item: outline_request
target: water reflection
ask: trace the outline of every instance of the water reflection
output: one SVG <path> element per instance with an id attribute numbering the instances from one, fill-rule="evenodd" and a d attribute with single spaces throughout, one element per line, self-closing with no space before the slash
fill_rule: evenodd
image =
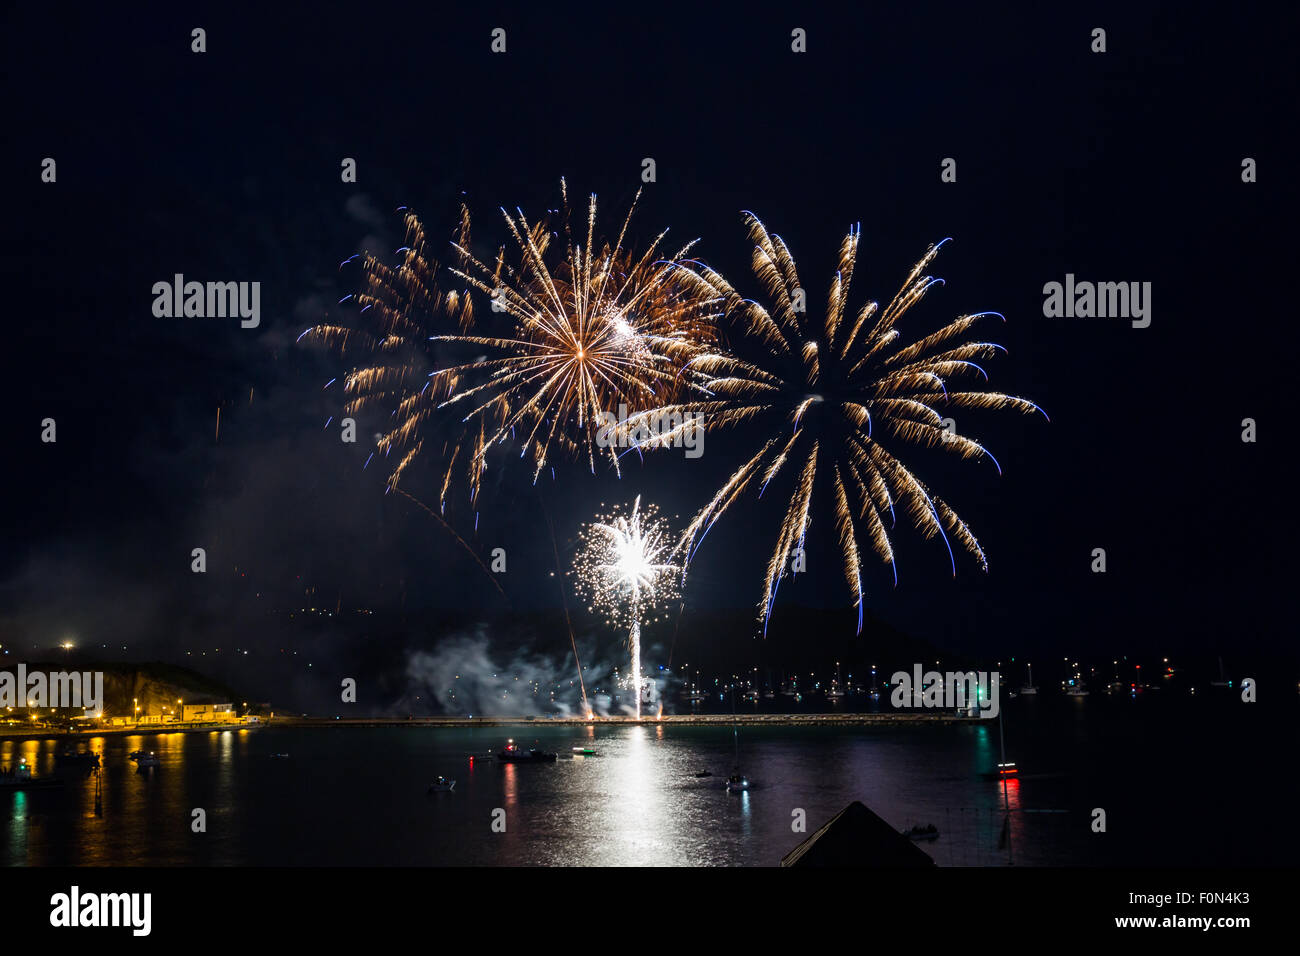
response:
<path id="1" fill-rule="evenodd" d="M 341 729 L 112 736 L 91 739 L 89 748 L 102 754 L 103 817 L 96 817 L 94 776 L 70 776 L 59 790 L 0 796 L 0 813 L 8 813 L 2 864 L 425 864 L 656 865 L 773 864 L 805 837 L 790 830 L 793 809 L 804 809 L 810 832 L 853 799 L 861 799 L 899 829 L 934 818 L 936 806 L 980 801 L 992 810 L 1001 800 L 992 787 L 955 796 L 948 781 L 971 785 L 956 769 L 982 763 L 991 754 L 986 727 L 968 735 L 903 733 L 770 728 L 744 730 L 739 743 L 742 768 L 755 789 L 731 794 L 724 782 L 735 766 L 737 743 L 730 728 L 674 727 L 655 722 L 633 727 L 537 728 L 536 745 L 564 755 L 556 764 L 516 765 L 468 757 L 502 745 L 481 732 Z M 0 743 L 4 763 L 22 755 L 43 774 L 53 774 L 55 754 L 65 748 L 47 740 Z M 429 799 L 428 782 L 440 773 L 461 780 L 454 792 Z M 127 755 L 140 749 L 158 754 L 160 766 L 141 773 Z M 194 808 L 205 810 L 208 838 L 196 840 L 192 830 Z M 954 827 L 957 841 L 980 842 L 973 826 Z M 506 810 L 505 833 L 492 831 L 496 808 Z M 572 757 L 577 745 L 594 747 L 598 757 Z"/>
<path id="2" fill-rule="evenodd" d="M 234 865 L 772 865 L 853 800 L 860 800 L 897 829 L 935 824 L 942 835 L 921 847 L 943 865 L 1102 863 L 1099 847 L 1135 845 L 1088 839 L 1087 808 L 1105 804 L 1118 819 L 1139 816 L 1145 807 L 1177 807 L 1185 789 L 1230 806 L 1213 775 L 1188 773 L 1197 762 L 1170 759 L 1140 781 L 1141 759 L 1126 752 L 1148 739 L 1129 724 L 1087 728 L 1093 752 L 1072 748 L 1075 715 L 1067 702 L 1055 723 L 1010 720 L 1007 747 L 1023 776 L 1005 781 L 987 778 L 1001 757 L 996 724 L 983 721 L 955 727 L 744 727 L 739 736 L 739 761 L 754 790 L 728 794 L 724 784 L 738 757 L 731 727 L 670 725 L 553 727 L 538 721 L 531 744 L 563 755 L 555 764 L 519 765 L 469 758 L 505 743 L 501 731 L 411 728 L 300 730 L 276 728 L 240 733 L 130 735 L 92 738 L 88 748 L 102 754 L 103 817 L 94 815 L 94 777 L 68 774 L 59 789 L 0 793 L 0 865 L 209 864 Z M 26 758 L 39 775 L 53 774 L 66 742 L 0 740 L 0 765 Z M 141 775 L 127 755 L 136 749 L 156 752 L 161 766 Z M 428 784 L 439 774 L 459 780 L 453 793 L 429 794 Z M 191 830 L 193 808 L 206 810 L 208 833 L 200 839 Z M 1277 768 L 1280 762 L 1252 752 L 1244 767 Z M 508 814 L 505 834 L 491 831 L 492 813 L 500 807 Z M 805 811 L 806 832 L 791 832 L 792 811 Z M 1121 783 L 1106 772 L 1119 761 L 1132 769 Z M 1252 793 L 1284 792 L 1262 780 L 1254 780 Z M 578 745 L 594 747 L 595 757 L 571 757 Z M 1198 735 L 1166 736 L 1172 749 Z M 1009 848 L 1001 830 L 1010 807 Z M 1269 812 L 1289 826 L 1285 811 Z M 1086 791 L 1086 809 L 1073 798 Z"/>
<path id="3" fill-rule="evenodd" d="M 607 865 L 652 865 L 659 860 L 654 848 L 659 839 L 670 837 L 659 828 L 670 822 L 661 819 L 660 810 L 661 802 L 646 727 L 632 727 L 623 739 L 619 759 L 612 764 L 612 811 L 602 826 L 608 827 L 611 853 L 603 862 Z"/>

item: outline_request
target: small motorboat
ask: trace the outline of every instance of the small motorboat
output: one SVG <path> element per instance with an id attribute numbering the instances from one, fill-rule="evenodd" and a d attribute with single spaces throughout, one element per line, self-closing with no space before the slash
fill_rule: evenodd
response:
<path id="1" fill-rule="evenodd" d="M 32 776 L 31 767 L 26 763 L 26 758 L 22 758 L 19 764 L 12 768 L 6 768 L 0 769 L 0 790 L 28 790 L 62 786 L 64 782 L 62 778 L 56 776 L 36 777 Z"/>
<path id="2" fill-rule="evenodd" d="M 918 825 L 912 827 L 908 830 L 904 831 L 903 835 L 915 841 L 931 841 L 937 839 L 939 835 L 939 830 L 932 823 L 923 827 Z"/>
<path id="3" fill-rule="evenodd" d="M 160 766 L 160 759 L 152 752 L 138 751 L 131 755 L 131 759 L 136 763 L 138 771 L 153 768 Z"/>
<path id="4" fill-rule="evenodd" d="M 572 752 L 574 756 L 594 756 L 598 755 L 596 750 L 591 747 L 573 747 Z"/>
<path id="5" fill-rule="evenodd" d="M 274 753 L 270 755 L 272 759 L 290 759 L 290 754 L 286 753 Z"/>
<path id="6" fill-rule="evenodd" d="M 533 763 L 554 762 L 559 758 L 555 752 L 545 752 L 534 748 L 523 750 L 511 740 L 504 749 L 496 754 L 497 759 L 503 762 L 514 763 Z"/>
<path id="7" fill-rule="evenodd" d="M 1003 763 L 998 763 L 996 770 L 982 774 L 985 779 L 1000 779 L 1014 777 L 1019 775 L 1019 770 L 1015 762 L 1007 762 Z"/>
<path id="8" fill-rule="evenodd" d="M 1028 674 L 1028 678 L 1025 684 L 1020 687 L 1019 692 L 1020 696 L 1035 696 L 1038 692 L 1038 688 L 1034 685 L 1032 677 L 1032 664 L 1027 664 Z"/>
<path id="9" fill-rule="evenodd" d="M 693 776 L 697 778 L 708 778 L 714 776 L 711 772 L 707 770 L 701 770 L 703 771 L 696 772 Z"/>
<path id="10" fill-rule="evenodd" d="M 735 773 L 729 776 L 726 783 L 726 787 L 728 791 L 733 792 L 748 791 L 751 786 L 750 781 L 743 775 L 739 773 Z"/>
<path id="11" fill-rule="evenodd" d="M 449 779 L 443 776 L 438 776 L 434 782 L 429 785 L 428 793 L 441 792 L 449 792 L 453 791 L 456 783 L 455 779 Z"/>

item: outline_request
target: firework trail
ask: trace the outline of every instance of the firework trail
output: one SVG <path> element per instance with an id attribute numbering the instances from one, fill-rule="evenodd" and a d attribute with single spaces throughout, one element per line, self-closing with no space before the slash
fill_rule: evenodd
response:
<path id="1" fill-rule="evenodd" d="M 748 488 L 757 484 L 760 496 L 779 474 L 793 475 L 793 490 L 766 571 L 758 618 L 766 629 L 780 582 L 805 543 L 815 491 L 831 500 L 845 578 L 855 597 L 860 633 L 863 619 L 862 535 L 898 578 L 891 538 L 899 509 L 926 538 L 942 537 L 956 571 L 953 540 L 988 570 L 984 553 L 968 526 L 885 446 L 899 443 L 944 449 L 965 458 L 987 458 L 1001 471 L 992 455 L 975 439 L 945 427 L 944 416 L 956 410 L 1042 411 L 1028 400 L 974 387 L 949 387 L 972 375 L 987 381 L 987 374 L 975 361 L 1006 350 L 992 343 L 966 340 L 968 329 L 992 312 L 963 315 L 932 334 L 903 346 L 897 324 L 939 280 L 923 274 L 942 244 L 930 247 L 883 310 L 870 300 L 854 315 L 846 309 L 861 230 L 851 229 L 841 244 L 838 268 L 829 286 L 823 322 L 809 320 L 805 295 L 788 247 L 752 214 L 745 213 L 753 248 L 752 269 L 767 293 L 771 309 L 740 296 L 723 277 L 698 262 L 686 265 L 701 298 L 721 298 L 727 318 L 739 328 L 733 347 L 696 355 L 691 368 L 704 376 L 709 398 L 691 405 L 676 404 L 629 418 L 628 430 L 650 414 L 701 412 L 708 427 L 724 428 L 752 424 L 764 435 L 755 454 L 736 470 L 686 528 L 680 543 L 687 564 L 714 523 Z M 663 432 L 642 445 L 662 448 L 675 436 Z"/>
<path id="2" fill-rule="evenodd" d="M 679 595 L 679 581 L 684 569 L 670 560 L 676 546 L 664 519 L 659 518 L 655 505 L 643 506 L 638 495 L 629 514 L 615 513 L 588 524 L 580 534 L 581 544 L 573 569 L 579 593 L 591 601 L 590 612 L 600 608 L 610 625 L 628 628 L 631 653 L 631 680 L 636 699 L 636 717 L 641 717 L 641 692 L 640 631 L 642 622 L 662 609 Z"/>
<path id="3" fill-rule="evenodd" d="M 582 666 L 577 647 L 575 635 L 566 597 L 559 552 L 554 531 L 554 526 L 539 492 L 538 498 L 541 509 L 545 518 L 553 549 L 556 570 L 555 574 L 560 575 L 559 584 L 559 591 L 567 629 L 570 639 L 578 676 L 584 714 L 589 718 L 594 714 L 588 700 Z"/>

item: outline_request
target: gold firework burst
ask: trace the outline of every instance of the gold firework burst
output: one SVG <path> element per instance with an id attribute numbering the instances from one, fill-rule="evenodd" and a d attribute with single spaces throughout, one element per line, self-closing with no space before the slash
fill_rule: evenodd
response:
<path id="1" fill-rule="evenodd" d="M 614 242 L 597 243 L 595 194 L 589 200 L 584 239 L 573 235 L 566 187 L 562 179 L 563 250 L 554 268 L 550 265 L 552 240 L 560 237 L 540 223 L 530 223 L 522 211 L 502 214 L 520 252 L 518 265 L 508 265 L 504 246 L 490 267 L 469 252 L 467 212 L 464 218 L 464 236 L 455 246 L 459 260 L 451 272 L 490 297 L 492 310 L 514 321 L 513 333 L 501 336 L 474 335 L 467 331 L 435 337 L 437 341 L 489 349 L 493 354 L 447 370 L 446 375 L 479 377 L 475 384 L 455 390 L 443 404 L 462 407 L 465 422 L 480 421 L 484 440 L 474 457 L 480 461 L 487 446 L 521 436 L 521 457 L 532 452 L 535 479 L 555 448 L 572 455 L 585 455 L 594 473 L 597 457 L 607 457 L 617 472 L 618 455 L 613 443 L 597 441 L 599 428 L 625 404 L 632 412 L 672 402 L 688 386 L 687 363 L 712 341 L 720 302 L 694 281 L 683 281 L 684 272 L 676 262 L 686 256 L 690 243 L 668 259 L 659 257 L 662 232 L 639 254 L 625 247 L 635 199 Z"/>
<path id="2" fill-rule="evenodd" d="M 492 420 L 486 415 L 471 423 L 451 414 L 437 415 L 441 406 L 467 382 L 462 370 L 440 368 L 436 337 L 451 330 L 471 328 L 474 319 L 472 299 L 460 291 L 442 292 L 438 280 L 439 263 L 430 252 L 423 225 L 415 213 L 403 209 L 406 242 L 396 253 L 400 260 L 391 267 L 371 253 L 358 254 L 340 264 L 340 269 L 360 259 L 361 289 L 340 302 L 354 302 L 358 309 L 354 326 L 323 324 L 306 330 L 299 338 L 324 344 L 342 355 L 361 353 L 365 362 L 346 374 L 343 385 L 347 398 L 343 413 L 352 417 L 368 411 L 388 411 L 389 419 L 376 438 L 376 453 L 388 459 L 399 453 L 390 468 L 388 487 L 395 490 L 402 475 L 430 441 L 438 464 L 439 499 L 443 509 L 455 474 L 463 474 L 472 504 L 477 498 L 485 465 L 482 455 Z M 462 216 L 457 240 L 468 236 L 468 219 Z M 436 417 L 438 428 L 430 428 Z"/>
<path id="3" fill-rule="evenodd" d="M 1042 410 L 1025 399 L 976 388 L 949 388 L 971 374 L 988 377 L 974 361 L 1003 350 L 993 343 L 965 340 L 965 333 L 988 312 L 963 315 L 932 334 L 903 346 L 896 325 L 938 280 L 923 274 L 943 243 L 930 247 L 883 310 L 870 300 L 854 315 L 846 307 L 859 244 L 859 229 L 849 230 L 840 247 L 838 269 L 830 284 L 822 323 L 809 320 L 804 292 L 788 247 L 752 214 L 745 214 L 753 249 L 753 271 L 767 292 L 772 309 L 741 297 L 721 275 L 697 263 L 687 267 L 701 298 L 720 298 L 739 331 L 735 347 L 747 346 L 760 357 L 751 360 L 721 348 L 696 356 L 691 367 L 703 375 L 708 398 L 695 404 L 676 404 L 631 418 L 629 426 L 650 414 L 701 412 L 706 427 L 726 428 L 751 423 L 767 432 L 758 451 L 734 472 L 685 530 L 681 542 L 689 561 L 712 524 L 755 482 L 763 491 L 778 475 L 794 473 L 793 489 L 766 572 L 758 616 L 766 625 L 781 581 L 805 542 L 815 494 L 829 497 L 842 553 L 844 577 L 854 594 L 862 628 L 862 535 L 897 575 L 891 532 L 900 509 L 926 538 L 942 537 L 957 571 L 952 539 L 988 570 L 984 552 L 965 522 L 886 448 L 886 441 L 944 449 L 967 458 L 994 458 L 978 441 L 946 425 L 944 412 L 961 409 L 1010 409 L 1026 413 Z M 644 447 L 665 445 L 670 435 L 653 437 Z"/>

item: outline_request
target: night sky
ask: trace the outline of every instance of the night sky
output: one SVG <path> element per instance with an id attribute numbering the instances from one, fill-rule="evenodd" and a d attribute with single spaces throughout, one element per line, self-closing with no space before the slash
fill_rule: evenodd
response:
<path id="1" fill-rule="evenodd" d="M 1294 242 L 1281 226 L 1293 191 L 1294 60 L 1291 26 L 1236 7 L 1211 14 L 1170 3 L 1009 16 L 978 5 L 956 13 L 919 5 L 812 13 L 797 5 L 733 17 L 694 4 L 581 13 L 537 4 L 517 13 L 477 6 L 414 15 L 376 6 L 235 13 L 10 7 L 1 32 L 7 85 L 4 369 L 8 395 L 0 560 L 0 642 L 31 655 L 69 636 L 88 646 L 127 643 L 142 656 L 179 657 L 191 646 L 273 647 L 282 636 L 276 611 L 316 604 L 412 614 L 433 644 L 443 617 L 498 613 L 501 597 L 442 529 L 384 487 L 384 470 L 360 468 L 372 446 L 339 442 L 340 388 L 322 389 L 352 363 L 294 342 L 306 327 L 341 316 L 338 300 L 356 288 L 337 264 L 364 248 L 389 256 L 403 241 L 399 205 L 418 210 L 430 235 L 450 237 L 460 201 L 469 203 L 484 252 L 508 238 L 495 208 L 519 206 L 534 219 L 558 204 L 561 175 L 575 197 L 599 194 L 602 224 L 614 229 L 638 189 L 643 157 L 657 161 L 631 228 L 640 245 L 668 226 L 670 246 L 700 237 L 696 252 L 741 290 L 758 296 L 740 210 L 752 210 L 789 243 L 818 316 L 846 228 L 863 225 L 852 306 L 890 296 L 929 243 L 953 237 L 929 270 L 947 281 L 910 314 L 905 334 L 933 330 L 964 311 L 997 310 L 1007 317 L 980 330 L 1009 351 L 987 364 L 994 389 L 1034 399 L 1052 419 L 985 414 L 976 430 L 1004 468 L 919 453 L 905 460 L 970 523 L 989 555 L 989 574 L 959 555 L 955 580 L 942 544 L 899 530 L 900 585 L 873 559 L 864 583 L 874 619 L 936 644 L 982 654 L 1290 653 L 1289 603 L 1296 569 L 1286 449 L 1292 442 L 1295 314 L 1286 292 Z M 627 468 L 622 480 L 563 463 L 534 488 L 525 462 L 492 469 L 479 522 L 462 507 L 447 516 L 481 553 L 507 548 L 506 592 L 515 611 L 554 611 L 559 601 L 544 506 L 564 550 L 600 504 L 650 497 L 669 515 L 691 516 L 753 448 L 752 435 L 708 433 L 702 459 L 667 452 Z M 735 506 L 711 533 L 692 570 L 685 613 L 753 609 L 787 494 Z M 261 281 L 261 326 L 243 330 L 236 319 L 155 319 L 151 286 L 177 273 L 202 281 Z M 1044 282 L 1083 279 L 1152 283 L 1152 323 L 1043 317 Z M 781 586 L 780 606 L 840 609 L 850 639 L 854 623 L 827 509 L 809 530 L 809 573 Z M 432 472 L 415 466 L 402 485 L 432 501 Z M 190 550 L 207 548 L 209 574 L 190 573 Z M 508 53 L 489 52 L 493 27 L 507 29 Z M 807 29 L 808 53 L 791 53 L 791 28 Z M 357 159 L 358 183 L 340 182 L 342 158 Z M 1107 29 L 1107 53 L 1089 52 L 1093 27 Z M 958 182 L 940 182 L 942 158 L 957 159 Z M 191 53 L 191 28 L 207 30 L 207 53 Z M 1258 161 L 1258 183 L 1241 182 L 1242 158 Z M 44 417 L 57 420 L 57 444 L 39 441 Z M 57 183 L 40 182 L 42 158 L 57 160 Z M 1258 421 L 1258 443 L 1241 442 L 1244 417 Z M 1106 548 L 1108 573 L 1090 572 L 1095 547 Z"/>

